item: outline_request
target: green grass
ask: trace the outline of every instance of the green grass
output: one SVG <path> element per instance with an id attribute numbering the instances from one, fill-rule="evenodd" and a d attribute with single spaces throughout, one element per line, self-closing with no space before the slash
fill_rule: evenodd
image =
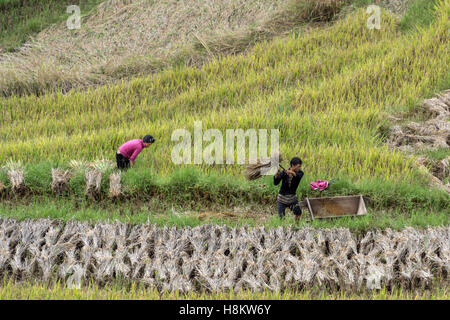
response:
<path id="1" fill-rule="evenodd" d="M 374 0 L 355 0 L 351 3 L 356 7 L 360 8 L 362 7 L 366 7 L 373 4 L 376 4 L 376 1 Z"/>
<path id="2" fill-rule="evenodd" d="M 295 222 L 292 214 L 288 209 L 284 220 L 279 219 L 275 205 L 263 205 L 255 203 L 246 203 L 244 207 L 237 208 L 241 211 L 236 213 L 228 206 L 215 205 L 212 209 L 203 203 L 199 209 L 188 209 L 181 203 L 165 202 L 155 198 L 151 201 L 138 203 L 134 201 L 125 202 L 120 205 L 112 203 L 93 204 L 89 201 L 75 201 L 71 199 L 54 199 L 37 197 L 27 204 L 9 203 L 0 203 L 1 216 L 20 220 L 29 219 L 48 218 L 66 221 L 72 219 L 94 223 L 101 222 L 112 222 L 117 221 L 134 224 L 150 223 L 162 226 L 192 227 L 204 224 L 213 224 L 226 225 L 230 227 L 254 226 L 264 226 L 270 228 L 293 226 L 299 228 L 306 227 L 323 228 L 344 227 L 357 232 L 364 232 L 372 228 L 385 229 L 401 229 L 407 226 L 422 228 L 430 226 L 448 226 L 450 213 L 449 209 L 438 211 L 413 209 L 407 212 L 402 212 L 395 209 L 381 210 L 368 209 L 367 216 L 355 217 L 346 217 L 331 219 L 317 219 L 311 221 L 307 210 L 303 210 L 303 217 L 299 222 Z"/>
<path id="3" fill-rule="evenodd" d="M 435 8 L 439 1 L 439 0 L 408 0 L 406 11 L 402 15 L 400 19 L 399 26 L 401 31 L 404 32 L 416 31 L 418 28 L 422 28 L 427 27 L 432 24 L 436 17 L 436 12 Z M 365 8 L 370 5 L 384 5 L 378 1 L 372 0 L 353 0 L 352 5 L 357 8 Z"/>
<path id="4" fill-rule="evenodd" d="M 72 5 L 79 5 L 83 16 L 103 0 L 30 0 L 25 1 L 19 0 L 0 0 L 0 48 L 7 52 L 13 51 L 19 47 L 33 36 L 45 28 L 53 24 L 61 22 L 68 18 L 71 14 L 66 13 L 67 6 Z"/>
<path id="5" fill-rule="evenodd" d="M 433 160 L 438 161 L 442 160 L 450 156 L 450 148 L 445 148 L 441 147 L 436 149 L 430 150 L 423 150 L 418 152 L 423 155 L 424 155 Z"/>
<path id="6" fill-rule="evenodd" d="M 403 31 L 407 31 L 425 27 L 429 26 L 435 19 L 436 11 L 435 9 L 438 2 L 437 0 L 414 0 L 408 8 L 406 14 L 402 18 L 400 22 L 400 27 Z"/>
<path id="7" fill-rule="evenodd" d="M 202 208 L 229 207 L 243 207 L 257 204 L 265 206 L 274 204 L 280 186 L 273 185 L 273 176 L 266 176 L 254 181 L 248 181 L 242 176 L 234 176 L 212 171 L 206 173 L 197 168 L 188 167 L 176 169 L 170 174 L 160 174 L 153 169 L 140 166 L 122 173 L 121 178 L 122 191 L 126 200 L 119 206 L 126 207 L 126 203 L 135 201 L 140 203 L 158 200 L 160 207 L 164 210 L 176 205 L 188 210 L 202 210 Z M 307 197 L 348 195 L 361 194 L 366 197 L 366 206 L 374 210 L 394 209 L 398 212 L 409 212 L 413 210 L 438 212 L 446 209 L 450 199 L 450 195 L 444 191 L 426 186 L 426 180 L 422 178 L 410 183 L 401 180 L 394 183 L 382 178 L 365 178 L 358 181 L 354 181 L 345 175 L 334 176 L 335 182 L 326 190 L 321 193 L 310 189 L 309 182 L 317 179 L 304 169 L 305 173 L 298 188 L 297 193 L 300 199 Z M 52 194 L 51 183 L 51 167 L 59 167 L 53 162 L 42 162 L 35 164 L 28 164 L 25 168 L 25 185 L 27 189 L 27 193 L 24 197 L 14 194 L 10 187 L 10 183 L 4 170 L 0 170 L 0 181 L 4 185 L 3 198 L 10 199 L 14 202 L 21 202 L 28 198 L 39 197 L 44 199 L 49 198 L 63 199 L 67 198 Z M 83 171 L 74 173 L 69 183 L 70 187 L 68 198 L 78 202 L 98 202 L 107 205 L 114 203 L 109 197 L 109 173 L 113 171 L 109 170 L 103 175 L 99 198 L 95 200 L 85 198 L 85 177 Z"/>
<path id="8" fill-rule="evenodd" d="M 397 288 L 390 290 L 383 289 L 356 293 L 340 291 L 332 291 L 321 288 L 313 288 L 309 290 L 295 291 L 291 290 L 282 292 L 242 290 L 238 292 L 228 291 L 221 291 L 209 293 L 201 292 L 192 292 L 184 293 L 176 291 L 170 292 L 159 292 L 153 288 L 146 287 L 133 283 L 125 287 L 120 284 L 113 284 L 101 287 L 95 284 L 90 284 L 79 289 L 70 289 L 61 283 L 47 284 L 30 281 L 17 283 L 5 279 L 0 286 L 0 300 L 180 300 L 184 299 L 195 300 L 314 300 L 318 299 L 323 300 L 448 300 L 450 297 L 447 286 L 435 286 L 432 290 L 416 291 L 410 291 Z"/>

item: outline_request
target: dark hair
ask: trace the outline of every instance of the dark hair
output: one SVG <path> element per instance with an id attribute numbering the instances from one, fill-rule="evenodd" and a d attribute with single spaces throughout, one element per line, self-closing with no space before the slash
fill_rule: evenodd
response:
<path id="1" fill-rule="evenodd" d="M 292 166 L 296 166 L 294 165 L 300 164 L 300 165 L 302 164 L 302 160 L 301 159 L 297 157 L 293 157 L 290 162 L 291 167 Z"/>
<path id="2" fill-rule="evenodd" d="M 151 143 L 155 142 L 155 140 L 151 135 L 147 135 L 143 138 L 143 142 L 146 143 Z"/>

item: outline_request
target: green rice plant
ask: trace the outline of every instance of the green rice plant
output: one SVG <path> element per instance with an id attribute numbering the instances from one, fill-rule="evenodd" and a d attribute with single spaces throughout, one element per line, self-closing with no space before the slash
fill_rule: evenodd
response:
<path id="1" fill-rule="evenodd" d="M 90 167 L 103 173 L 104 173 L 114 168 L 114 163 L 107 159 L 103 158 L 101 159 L 95 160 L 89 165 Z"/>
<path id="2" fill-rule="evenodd" d="M 139 166 L 121 173 L 120 181 L 121 193 L 128 200 L 134 199 L 140 202 L 152 201 L 157 199 L 166 205 L 173 204 L 200 211 L 206 207 L 213 208 L 215 204 L 222 206 L 239 206 L 244 207 L 248 204 L 258 204 L 265 207 L 274 204 L 279 187 L 273 184 L 273 176 L 266 176 L 257 181 L 248 181 L 243 176 L 239 177 L 214 171 L 204 173 L 198 169 L 186 167 L 176 170 L 172 174 L 160 176 L 154 170 Z M 344 174 L 331 176 L 336 180 L 329 188 L 320 193 L 310 189 L 309 182 L 321 177 L 314 177 L 310 173 L 306 173 L 300 184 L 297 192 L 300 199 L 307 197 L 330 196 L 361 194 L 365 197 L 367 206 L 374 210 L 381 210 L 394 208 L 398 211 L 407 213 L 412 210 L 437 211 L 444 210 L 449 200 L 449 194 L 443 190 L 427 186 L 427 176 L 418 175 L 413 184 L 403 180 L 393 182 L 384 178 L 364 178 L 359 181 L 354 181 Z M 100 173 L 98 191 L 95 185 L 97 200 L 103 202 L 110 191 L 110 176 L 117 171 L 111 168 L 103 172 L 85 166 L 85 170 L 66 170 L 69 176 L 67 195 L 79 202 L 84 196 L 84 191 L 86 187 L 86 174 L 92 171 Z M 52 197 L 54 193 L 52 185 L 53 162 L 42 162 L 34 165 L 28 164 L 24 172 L 25 184 L 33 196 Z M 6 173 L 4 171 L 5 186 L 9 184 Z"/>
<path id="3" fill-rule="evenodd" d="M 408 8 L 406 12 L 405 16 L 403 16 L 400 22 L 400 28 L 405 31 L 411 30 L 415 28 L 425 27 L 431 24 L 435 17 L 436 11 L 436 7 L 439 1 L 433 0 L 414 0 Z"/>
<path id="4" fill-rule="evenodd" d="M 72 175 L 72 176 L 69 182 L 70 191 L 69 192 L 75 196 L 81 198 L 84 196 L 85 182 L 85 172 L 75 171 Z"/>
<path id="5" fill-rule="evenodd" d="M 28 164 L 25 168 L 24 172 L 25 178 L 25 183 L 28 189 L 33 193 L 47 193 L 50 189 L 52 181 L 52 177 L 51 172 L 53 165 L 53 163 L 49 162 L 42 162 L 38 164 L 34 165 Z"/>
<path id="6" fill-rule="evenodd" d="M 121 179 L 122 183 L 124 187 L 124 193 L 131 196 L 141 194 L 148 194 L 158 184 L 158 178 L 156 174 L 150 170 L 146 169 L 140 169 L 138 170 L 129 170 L 123 173 Z"/>
<path id="7" fill-rule="evenodd" d="M 264 290 L 260 291 L 248 290 L 242 290 L 237 293 L 230 291 L 218 291 L 211 293 L 200 293 L 194 292 L 182 293 L 177 291 L 160 293 L 154 288 L 150 288 L 134 283 L 126 285 L 115 285 L 99 286 L 93 283 L 79 289 L 69 289 L 60 282 L 52 284 L 31 281 L 23 282 L 16 282 L 4 279 L 0 287 L 0 299 L 5 300 L 91 300 L 151 300 L 155 299 L 174 300 L 186 299 L 191 300 L 306 300 L 317 300 L 321 299 L 332 300 L 449 300 L 448 288 L 443 286 L 430 290 L 415 292 L 393 287 L 390 291 L 384 289 L 374 292 L 355 293 L 335 292 L 318 288 L 297 291 L 291 290 L 283 293 Z"/>
<path id="8" fill-rule="evenodd" d="M 8 180 L 7 174 L 4 170 L 0 170 L 0 183 L 2 186 L 3 187 L 2 190 L 6 188 L 9 183 L 9 178 Z"/>
<path id="9" fill-rule="evenodd" d="M 76 172 L 81 172 L 85 171 L 88 167 L 89 165 L 86 161 L 78 160 L 70 160 L 69 164 L 70 168 Z"/>
<path id="10" fill-rule="evenodd" d="M 420 151 L 421 154 L 425 155 L 433 160 L 440 161 L 445 159 L 449 157 L 450 155 L 450 149 L 448 148 L 439 148 L 435 149 L 431 149 L 427 150 L 427 149 Z"/>

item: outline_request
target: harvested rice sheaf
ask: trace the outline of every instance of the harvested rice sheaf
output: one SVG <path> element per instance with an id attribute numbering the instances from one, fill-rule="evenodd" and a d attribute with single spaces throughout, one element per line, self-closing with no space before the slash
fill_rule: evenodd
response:
<path id="1" fill-rule="evenodd" d="M 122 193 L 121 190 L 121 176 L 119 172 L 115 173 L 112 173 L 109 178 L 110 182 L 110 186 L 109 193 L 110 197 L 115 198 L 120 197 Z"/>
<path id="2" fill-rule="evenodd" d="M 446 90 L 432 98 L 423 101 L 422 108 L 422 112 L 430 119 L 422 123 L 412 122 L 404 126 L 394 125 L 388 142 L 390 146 L 406 151 L 411 150 L 421 149 L 425 147 L 438 148 L 450 148 L 450 90 Z"/>
<path id="3" fill-rule="evenodd" d="M 45 281 L 52 280 L 61 280 L 71 287 L 78 287 L 91 281 L 102 283 L 113 281 L 118 277 L 156 287 L 160 290 L 203 291 L 248 289 L 259 290 L 283 290 L 318 286 L 334 289 L 357 290 L 399 286 L 410 289 L 432 286 L 433 280 L 438 278 L 448 284 L 450 253 L 450 227 L 436 227 L 423 230 L 408 228 L 398 231 L 388 229 L 383 231 L 375 230 L 358 237 L 345 228 L 327 229 L 306 228 L 298 230 L 280 227 L 275 229 L 253 228 L 229 228 L 224 226 L 206 225 L 191 228 L 159 227 L 152 225 L 130 225 L 117 222 L 113 224 L 102 223 L 91 225 L 85 222 L 71 221 L 65 223 L 47 219 L 18 221 L 10 219 L 0 219 L 0 276 L 16 279 L 31 278 Z"/>
<path id="4" fill-rule="evenodd" d="M 248 180 L 255 180 L 260 178 L 260 177 L 268 172 L 272 169 L 273 165 L 276 165 L 283 160 L 282 155 L 278 153 L 277 153 L 268 158 L 263 158 L 257 159 L 255 163 L 251 163 L 246 166 L 246 170 L 245 175 Z"/>
<path id="5" fill-rule="evenodd" d="M 56 169 L 52 168 L 52 182 L 51 186 L 54 193 L 59 194 L 65 193 L 69 191 L 69 182 L 72 174 L 69 170 L 64 171 L 60 169 Z"/>
<path id="6" fill-rule="evenodd" d="M 88 196 L 95 198 L 98 197 L 99 193 L 100 193 L 101 181 L 103 173 L 100 171 L 96 169 L 93 169 L 89 170 L 85 173 L 86 183 L 85 195 Z"/>
<path id="7" fill-rule="evenodd" d="M 14 169 L 8 171 L 7 175 L 10 181 L 11 187 L 13 192 L 16 193 L 22 193 L 25 191 L 24 176 L 24 170 L 22 169 Z"/>

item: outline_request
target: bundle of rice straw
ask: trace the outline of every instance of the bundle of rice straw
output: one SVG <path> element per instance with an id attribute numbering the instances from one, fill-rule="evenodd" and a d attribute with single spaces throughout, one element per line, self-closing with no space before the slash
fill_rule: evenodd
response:
<path id="1" fill-rule="evenodd" d="M 278 166 L 278 165 L 282 160 L 282 155 L 279 153 L 275 154 L 269 158 L 262 159 L 258 159 L 257 163 L 247 165 L 245 175 L 248 180 L 255 180 L 261 177 L 264 173 L 269 171 L 272 167 L 274 164 Z"/>
<path id="2" fill-rule="evenodd" d="M 110 186 L 109 193 L 110 197 L 114 198 L 118 197 L 122 194 L 121 189 L 121 185 L 120 180 L 121 182 L 121 176 L 120 172 L 115 172 L 117 173 L 112 173 L 109 178 L 110 180 Z"/>
<path id="3" fill-rule="evenodd" d="M 60 169 L 58 169 L 52 168 L 51 175 L 52 173 L 52 182 L 51 186 L 54 193 L 60 194 L 69 191 L 69 181 L 71 177 L 72 173 L 68 170 L 64 171 Z"/>
<path id="4" fill-rule="evenodd" d="M 92 169 L 88 171 L 85 173 L 86 183 L 85 195 L 89 196 L 94 197 L 94 198 L 98 196 L 100 192 L 101 182 L 102 177 L 103 173 L 100 171 L 96 169 Z"/>

